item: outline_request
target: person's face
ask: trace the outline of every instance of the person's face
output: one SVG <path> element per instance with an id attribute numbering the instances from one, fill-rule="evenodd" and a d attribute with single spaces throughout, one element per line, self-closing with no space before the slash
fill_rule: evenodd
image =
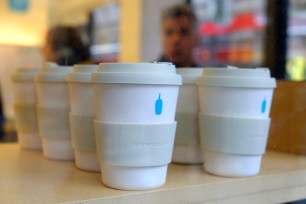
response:
<path id="1" fill-rule="evenodd" d="M 192 20 L 186 17 L 180 17 L 178 18 L 168 18 L 164 20 L 162 25 L 162 29 L 163 49 L 165 57 L 175 64 L 182 66 L 191 66 L 191 60 L 192 50 L 195 45 L 195 35 L 193 27 L 193 23 Z"/>

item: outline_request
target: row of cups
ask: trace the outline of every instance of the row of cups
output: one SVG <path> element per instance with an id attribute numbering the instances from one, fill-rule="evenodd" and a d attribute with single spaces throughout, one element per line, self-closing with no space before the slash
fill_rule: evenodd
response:
<path id="1" fill-rule="evenodd" d="M 276 83 L 268 69 L 206 68 L 184 68 L 176 69 L 171 63 L 103 63 L 99 65 L 76 65 L 72 67 L 63 67 L 53 63 L 46 63 L 38 72 L 20 69 L 13 75 L 15 103 L 16 126 L 21 147 L 31 149 L 39 149 L 41 137 L 43 153 L 47 159 L 70 160 L 75 158 L 76 166 L 84 170 L 101 172 L 102 182 L 109 187 L 128 190 L 142 190 L 155 188 L 165 184 L 168 164 L 172 161 L 179 163 L 204 163 L 205 171 L 222 176 L 248 176 L 257 174 L 260 168 L 261 158 L 265 151 L 270 121 L 269 115 L 273 92 Z"/>

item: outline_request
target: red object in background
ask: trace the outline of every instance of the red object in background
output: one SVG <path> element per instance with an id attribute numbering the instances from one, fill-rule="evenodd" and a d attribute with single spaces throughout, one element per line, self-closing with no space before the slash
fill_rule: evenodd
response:
<path id="1" fill-rule="evenodd" d="M 259 32 L 263 31 L 267 23 L 266 17 L 260 14 L 252 13 L 242 13 L 244 14 L 239 14 L 233 17 L 232 21 L 227 26 L 223 26 L 217 23 L 213 22 L 206 22 L 201 24 L 197 30 L 201 37 L 203 37 L 203 42 L 206 42 L 202 46 L 198 51 L 197 59 L 199 62 L 199 64 L 211 63 L 220 64 L 250 64 L 254 63 L 256 50 L 252 45 L 258 42 L 250 34 Z"/>
<path id="2" fill-rule="evenodd" d="M 216 59 L 218 63 L 227 63 L 229 59 L 229 49 L 226 47 L 220 47 L 216 49 Z"/>
<path id="3" fill-rule="evenodd" d="M 246 30 L 259 30 L 263 29 L 266 25 L 266 19 L 264 16 L 255 14 L 253 13 L 246 13 L 244 14 L 236 15 L 233 19 L 229 26 L 228 26 L 226 30 L 229 32 L 232 32 Z"/>
<path id="4" fill-rule="evenodd" d="M 216 23 L 212 22 L 206 22 L 200 25 L 198 29 L 198 33 L 202 36 L 215 36 L 225 34 L 228 32 L 232 32 L 246 30 L 259 30 L 263 29 L 266 25 L 266 19 L 264 16 L 252 13 L 243 13 L 245 14 L 240 14 L 235 16 L 229 25 L 225 27 L 221 26 Z"/>
<path id="5" fill-rule="evenodd" d="M 198 29 L 198 33 L 202 36 L 213 36 L 220 35 L 225 33 L 225 29 L 219 25 L 213 22 L 206 22 L 201 25 L 200 25 Z"/>

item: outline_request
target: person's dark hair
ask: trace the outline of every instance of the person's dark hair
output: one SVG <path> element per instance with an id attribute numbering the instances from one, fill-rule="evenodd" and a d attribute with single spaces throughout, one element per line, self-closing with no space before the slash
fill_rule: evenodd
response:
<path id="1" fill-rule="evenodd" d="M 194 25 L 196 21 L 196 17 L 194 12 L 191 6 L 187 4 L 179 4 L 172 6 L 165 10 L 162 14 L 162 20 L 169 19 L 169 18 L 172 19 L 181 17 L 185 17 L 189 18 L 193 21 Z"/>
<path id="2" fill-rule="evenodd" d="M 54 51 L 59 55 L 59 59 L 57 63 L 60 65 L 72 65 L 80 63 L 89 59 L 89 53 L 88 48 L 84 45 L 82 41 L 79 33 L 74 27 L 66 26 L 58 26 L 51 28 L 48 32 L 47 37 L 47 41 Z"/>

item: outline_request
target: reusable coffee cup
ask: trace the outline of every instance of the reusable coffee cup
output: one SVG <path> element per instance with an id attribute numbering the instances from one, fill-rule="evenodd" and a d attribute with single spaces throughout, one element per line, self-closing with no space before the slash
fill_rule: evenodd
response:
<path id="1" fill-rule="evenodd" d="M 97 159 L 96 142 L 95 144 L 94 124 L 95 114 L 93 98 L 93 90 L 91 82 L 91 73 L 97 71 L 99 65 L 74 65 L 73 72 L 68 73 L 66 79 L 68 83 L 69 91 L 69 95 L 71 108 L 70 115 L 70 126 L 72 143 L 75 155 L 75 162 L 77 167 L 83 170 L 100 172 L 100 164 Z"/>
<path id="2" fill-rule="evenodd" d="M 38 133 L 38 125 L 36 107 L 36 90 L 34 82 L 34 76 L 38 70 L 33 69 L 29 69 L 19 68 L 12 76 L 14 96 L 14 102 L 15 122 L 18 135 L 18 140 L 21 147 L 25 149 L 40 150 L 41 148 L 41 139 Z"/>
<path id="3" fill-rule="evenodd" d="M 183 84 L 180 88 L 178 99 L 176 114 L 175 118 L 177 122 L 177 128 L 173 153 L 172 157 L 172 161 L 176 163 L 191 164 L 202 164 L 202 155 L 201 151 L 198 121 L 199 105 L 198 88 L 196 84 L 196 79 L 202 75 L 203 69 L 201 68 L 179 68 L 175 71 L 182 76 Z"/>
<path id="4" fill-rule="evenodd" d="M 179 86 L 182 82 L 181 76 L 177 75 L 175 71 L 175 66 L 169 63 L 101 63 L 97 72 L 92 74 L 92 79 L 94 91 L 94 97 L 96 114 L 95 129 L 98 156 L 101 166 L 101 173 L 102 182 L 107 186 L 118 189 L 129 190 L 145 190 L 160 187 L 165 183 L 168 165 L 171 161 L 173 147 L 176 127 L 175 116 Z"/>
<path id="5" fill-rule="evenodd" d="M 70 107 L 68 93 L 68 86 L 66 80 L 66 75 L 72 71 L 72 67 L 66 66 L 59 66 L 54 63 L 45 63 L 43 67 L 39 71 L 35 77 L 37 91 L 38 101 L 37 105 L 38 119 L 39 131 L 42 138 L 43 149 L 43 153 L 46 158 L 58 160 L 74 160 L 74 155 L 71 143 L 69 121 L 69 115 Z"/>
<path id="6" fill-rule="evenodd" d="M 200 108 L 199 119 L 201 146 L 203 150 L 204 168 L 207 172 L 222 176 L 230 176 L 235 177 L 256 175 L 260 170 L 262 156 L 265 152 L 266 145 L 270 126 L 270 120 L 269 116 L 273 93 L 273 89 L 277 86 L 274 78 L 271 78 L 269 69 L 265 68 L 248 69 L 244 68 L 230 68 L 208 68 L 204 69 L 203 76 L 197 79 L 197 83 L 199 86 Z"/>

